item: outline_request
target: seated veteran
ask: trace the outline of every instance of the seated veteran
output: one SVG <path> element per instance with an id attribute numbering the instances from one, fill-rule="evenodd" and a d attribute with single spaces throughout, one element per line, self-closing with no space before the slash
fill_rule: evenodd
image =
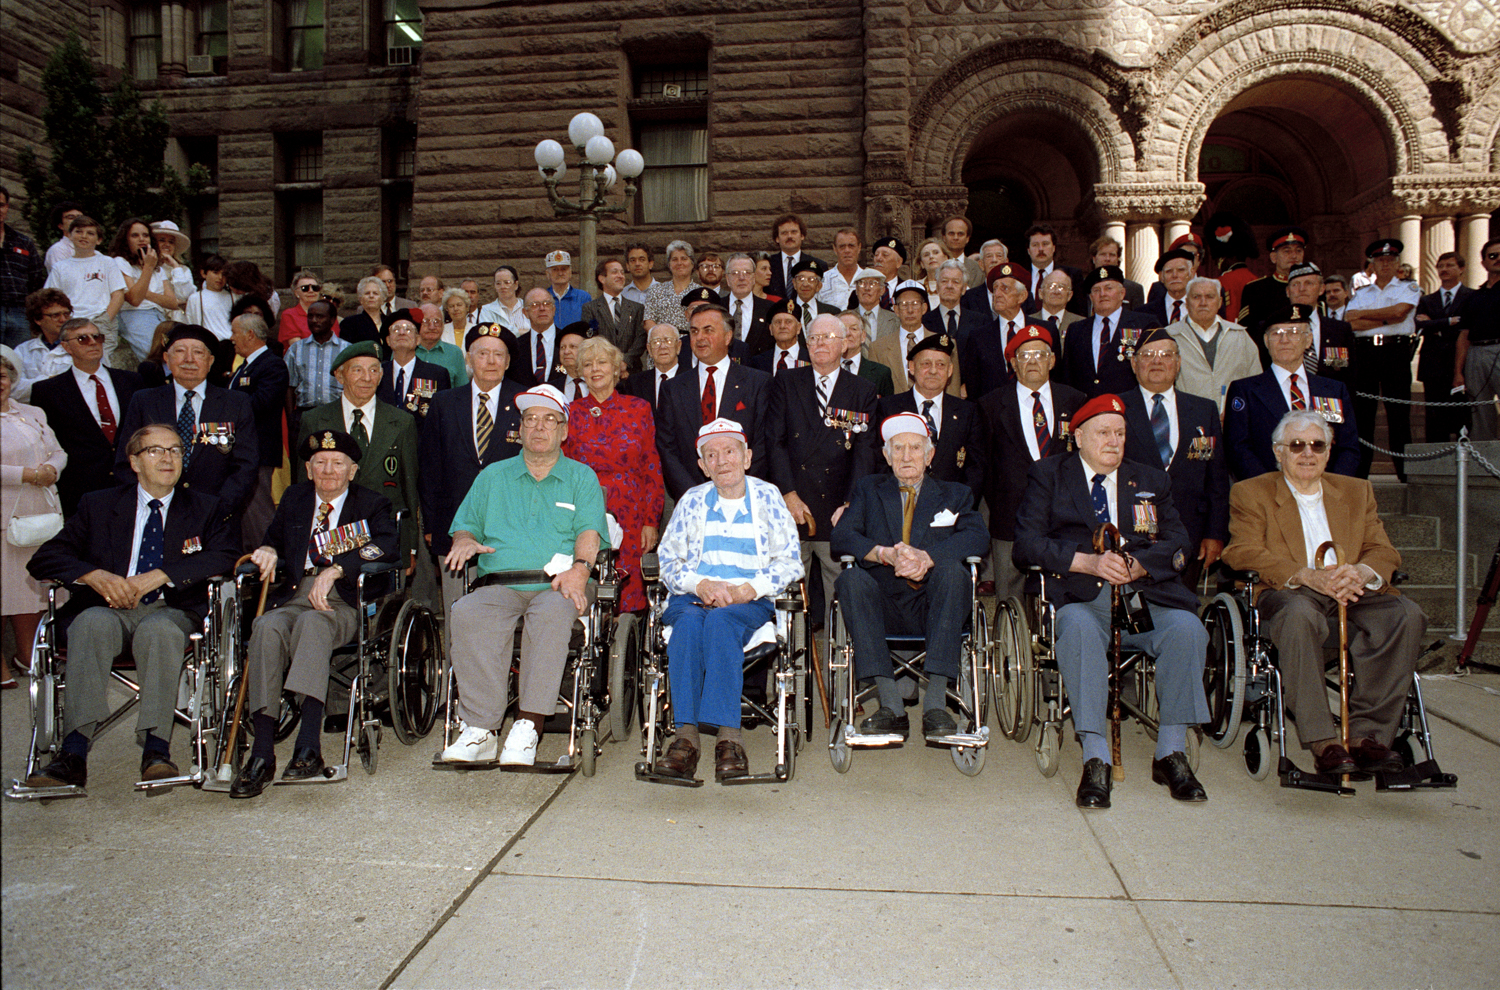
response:
<path id="1" fill-rule="evenodd" d="M 748 760 L 740 739 L 744 649 L 756 631 L 774 616 L 773 597 L 802 575 L 798 535 L 777 487 L 747 474 L 752 455 L 741 424 L 719 417 L 700 429 L 697 441 L 700 467 L 711 481 L 688 490 L 678 504 L 660 545 L 661 579 L 671 595 L 661 621 L 671 629 L 668 651 L 672 709 L 677 734 L 655 767 L 657 774 L 692 779 L 699 759 L 700 724 L 716 728 L 715 769 L 717 780 L 749 775 Z"/>
<path id="2" fill-rule="evenodd" d="M 237 526 L 231 528 L 217 498 L 205 491 L 177 487 L 182 470 L 183 444 L 172 424 L 154 424 L 137 429 L 122 445 L 134 483 L 84 495 L 60 533 L 36 549 L 26 567 L 36 580 L 58 580 L 68 585 L 72 596 L 59 612 L 59 623 L 67 632 L 67 689 L 59 758 L 26 779 L 29 787 L 84 786 L 88 749 L 100 723 L 110 715 L 109 688 L 112 663 L 124 651 L 134 659 L 140 691 L 136 737 L 142 747 L 141 780 L 158 780 L 179 776 L 169 752 L 180 676 L 189 635 L 201 629 L 208 609 L 207 578 L 230 571 L 238 549 Z"/>
<path id="3" fill-rule="evenodd" d="M 1409 690 L 1427 619 L 1417 605 L 1390 586 L 1390 577 L 1400 562 L 1379 518 L 1372 487 L 1368 481 L 1327 473 L 1333 432 L 1316 411 L 1288 412 L 1277 425 L 1272 444 L 1281 470 L 1238 482 L 1231 490 L 1230 541 L 1223 558 L 1234 569 L 1258 571 L 1260 582 L 1254 590 L 1264 632 L 1275 646 L 1288 708 L 1293 712 L 1302 746 L 1313 751 L 1316 771 L 1329 774 L 1400 771 L 1401 759 L 1389 749 Z M 1353 682 L 1350 699 L 1349 750 L 1345 748 L 1328 707 L 1323 648 L 1341 602 L 1346 606 Z M 1314 560 L 1317 548 L 1330 539 L 1345 552 L 1345 563 L 1337 566 L 1331 550 L 1322 563 Z"/>
<path id="4" fill-rule="evenodd" d="M 450 530 L 452 545 L 443 562 L 449 570 L 460 571 L 477 555 L 478 576 L 513 570 L 545 571 L 554 575 L 550 583 L 481 586 L 458 600 L 450 610 L 452 669 L 460 687 L 457 709 L 463 730 L 439 758 L 449 762 L 480 762 L 498 759 L 506 765 L 533 765 L 545 720 L 555 710 L 574 622 L 587 611 L 596 587 L 588 581 L 601 545 L 608 545 L 604 492 L 593 470 L 560 454 L 568 433 L 568 404 L 557 388 L 544 383 L 519 394 L 515 400 L 520 412 L 521 454 L 484 467 L 455 513 Z M 502 749 L 498 747 L 498 732 L 506 713 L 514 629 L 524 617 L 527 628 L 520 651 L 518 712 Z"/>
<path id="5" fill-rule="evenodd" d="M 880 707 L 858 726 L 862 733 L 907 735 L 909 722 L 886 642 L 887 635 L 925 635 L 927 688 L 923 700 L 923 736 L 947 736 L 957 731 L 956 723 L 947 708 L 946 689 L 958 677 L 963 628 L 972 611 L 973 589 L 964 558 L 984 555 L 988 540 L 971 491 L 960 483 L 942 481 L 926 473 L 936 451 L 924 419 L 914 413 L 900 413 L 882 421 L 883 454 L 893 473 L 866 475 L 854 483 L 851 501 L 831 532 L 831 553 L 836 557 L 853 556 L 857 565 L 839 572 L 835 587 L 854 647 L 856 676 L 863 685 L 873 681 Z"/>
<path id="6" fill-rule="evenodd" d="M 321 736 L 332 652 L 355 638 L 359 620 L 357 580 L 362 563 L 398 560 L 398 540 L 390 502 L 386 497 L 355 483 L 362 454 L 359 444 L 345 432 L 325 430 L 307 435 L 301 448 L 307 479 L 286 489 L 261 545 L 251 554 L 264 582 L 274 580 L 278 560 L 285 560 L 292 578 L 271 600 L 273 607 L 253 621 L 247 655 L 247 708 L 252 720 L 253 742 L 249 758 L 230 786 L 230 798 L 254 798 L 272 781 L 275 770 L 274 737 L 283 688 L 301 697 L 301 726 L 282 780 L 301 781 L 322 775 Z"/>
<path id="7" fill-rule="evenodd" d="M 1202 675 L 1209 636 L 1196 614 L 1197 599 L 1180 579 L 1191 551 L 1187 533 L 1171 500 L 1171 479 L 1159 468 L 1125 460 L 1126 415 L 1123 400 L 1107 392 L 1083 404 L 1072 418 L 1078 451 L 1032 463 L 1017 517 L 1013 555 L 1017 566 L 1039 565 L 1048 573 L 1047 598 L 1056 608 L 1056 654 L 1085 761 L 1076 801 L 1080 808 L 1098 809 L 1110 807 L 1111 755 L 1105 732 L 1113 586 L 1132 586 L 1149 602 L 1153 630 L 1122 635 L 1125 649 L 1141 649 L 1153 656 L 1161 719 L 1151 779 L 1168 786 L 1173 799 L 1204 802 L 1206 795 L 1184 756 L 1187 731 L 1208 717 Z M 1126 555 L 1094 552 L 1093 535 L 1104 522 L 1117 525 Z"/>

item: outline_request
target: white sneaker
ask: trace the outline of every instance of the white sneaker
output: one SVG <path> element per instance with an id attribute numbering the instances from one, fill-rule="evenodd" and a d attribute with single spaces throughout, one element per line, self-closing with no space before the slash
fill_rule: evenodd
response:
<path id="1" fill-rule="evenodd" d="M 465 725 L 456 740 L 441 753 L 440 759 L 445 762 L 485 762 L 495 760 L 498 748 L 498 732 L 494 730 L 486 730 L 478 727 Z"/>
<path id="2" fill-rule="evenodd" d="M 539 739 L 539 735 L 530 719 L 515 721 L 506 739 L 500 755 L 500 764 L 505 765 L 518 765 L 531 766 L 535 764 Z"/>

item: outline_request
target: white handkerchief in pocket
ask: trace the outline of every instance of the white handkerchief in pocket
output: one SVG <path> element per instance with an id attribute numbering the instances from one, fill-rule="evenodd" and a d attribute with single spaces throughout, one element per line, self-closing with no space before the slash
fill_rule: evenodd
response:
<path id="1" fill-rule="evenodd" d="M 929 525 L 930 528 L 947 527 L 953 526 L 956 522 L 958 517 L 955 513 L 948 509 L 944 509 L 936 513 Z"/>

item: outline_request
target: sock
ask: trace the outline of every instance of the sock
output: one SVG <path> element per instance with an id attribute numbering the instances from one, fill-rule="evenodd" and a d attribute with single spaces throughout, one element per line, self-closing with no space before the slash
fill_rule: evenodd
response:
<path id="1" fill-rule="evenodd" d="M 1079 736 L 1083 751 L 1083 759 L 1085 763 L 1091 759 L 1100 759 L 1107 764 L 1112 763 L 1108 744 L 1103 734 L 1091 732 L 1080 732 Z"/>
<path id="2" fill-rule="evenodd" d="M 742 743 L 742 726 L 721 726 L 718 735 L 719 741 L 731 741 L 737 743 Z"/>
<path id="3" fill-rule="evenodd" d="M 149 732 L 148 731 L 143 747 L 143 754 L 158 754 L 164 756 L 169 756 L 170 751 L 169 742 Z"/>
<path id="4" fill-rule="evenodd" d="M 1185 752 L 1188 726 L 1184 724 L 1160 724 L 1158 731 L 1158 736 L 1154 758 L 1159 760 L 1165 758 L 1175 752 Z"/>
<path id="5" fill-rule="evenodd" d="M 61 745 L 61 753 L 83 757 L 87 757 L 90 744 L 90 739 L 75 729 L 65 737 Z"/>
<path id="6" fill-rule="evenodd" d="M 298 749 L 309 748 L 321 754 L 321 737 L 325 706 L 323 701 L 304 695 L 301 705 L 301 720 L 298 735 L 294 745 Z"/>
<path id="7" fill-rule="evenodd" d="M 676 732 L 677 738 L 682 739 L 690 743 L 696 748 L 700 746 L 700 730 L 696 723 L 678 725 Z"/>
<path id="8" fill-rule="evenodd" d="M 264 711 L 256 713 L 252 718 L 253 728 L 253 739 L 250 754 L 251 758 L 259 757 L 274 763 L 274 752 L 275 732 L 277 723 L 276 719 Z"/>
<path id="9" fill-rule="evenodd" d="M 947 705 L 946 694 L 949 679 L 943 675 L 930 675 L 928 681 L 924 695 L 924 709 L 946 709 Z"/>
<path id="10" fill-rule="evenodd" d="M 877 676 L 873 679 L 880 706 L 890 709 L 899 716 L 905 712 L 905 702 L 895 681 L 892 677 Z"/>

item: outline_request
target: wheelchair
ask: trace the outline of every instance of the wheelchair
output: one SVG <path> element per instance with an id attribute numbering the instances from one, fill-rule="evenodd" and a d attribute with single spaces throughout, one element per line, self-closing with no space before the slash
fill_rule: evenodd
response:
<path id="1" fill-rule="evenodd" d="M 774 616 L 754 634 L 744 650 L 744 669 L 747 677 L 769 675 L 772 688 L 764 703 L 742 692 L 741 707 L 750 720 L 775 726 L 777 758 L 772 772 L 725 779 L 724 785 L 784 782 L 793 778 L 805 733 L 799 721 L 799 699 L 806 698 L 809 655 L 811 648 L 800 581 L 774 597 Z M 657 775 L 655 765 L 675 730 L 668 672 L 667 629 L 661 622 L 670 594 L 660 578 L 659 558 L 655 553 L 642 556 L 642 573 L 650 606 L 646 618 L 640 679 L 641 753 L 644 759 L 635 765 L 635 777 L 642 781 L 692 787 L 702 787 L 704 780 Z"/>
<path id="2" fill-rule="evenodd" d="M 988 618 L 977 594 L 980 556 L 965 558 L 973 591 L 971 613 L 965 628 L 957 684 L 946 691 L 949 702 L 958 706 L 957 732 L 928 742 L 948 748 L 955 767 L 966 776 L 977 776 L 983 769 L 990 733 L 987 720 L 991 663 Z M 854 724 L 862 704 L 875 698 L 874 686 L 859 690 L 854 665 L 854 650 L 843 611 L 834 595 L 830 595 L 828 628 L 830 632 L 829 644 L 830 704 L 833 710 L 829 742 L 830 761 L 837 772 L 846 774 L 851 767 L 854 749 L 900 746 L 904 742 L 900 734 L 862 734 Z M 895 677 L 915 679 L 920 691 L 927 679 L 922 667 L 926 654 L 924 636 L 887 636 Z M 841 556 L 840 565 L 846 569 L 856 565 L 853 556 Z"/>
<path id="3" fill-rule="evenodd" d="M 173 720 L 189 729 L 191 755 L 188 772 L 175 777 L 135 783 L 135 790 L 156 793 L 185 784 L 201 787 L 212 775 L 230 688 L 238 612 L 233 582 L 221 575 L 208 579 L 209 608 L 201 629 L 191 633 L 184 657 Z M 30 787 L 24 781 L 61 753 L 66 689 L 66 649 L 58 618 L 58 591 L 65 586 L 52 580 L 46 583 L 47 609 L 33 641 L 33 664 L 30 691 L 31 731 L 23 775 L 5 788 L 6 797 L 23 801 L 87 796 L 84 786 Z M 111 669 L 110 680 L 127 692 L 127 698 L 96 727 L 95 739 L 124 719 L 139 703 L 140 686 L 128 675 L 133 668 L 128 646 Z"/>
<path id="4" fill-rule="evenodd" d="M 433 769 L 460 771 L 502 769 L 518 772 L 567 773 L 580 769 L 585 777 L 594 776 L 604 737 L 619 742 L 627 738 L 633 726 L 641 648 L 641 630 L 637 615 L 619 611 L 620 590 L 625 578 L 618 565 L 618 548 L 603 548 L 596 558 L 597 591 L 590 609 L 574 622 L 561 688 L 554 715 L 567 718 L 568 750 L 554 762 L 537 761 L 533 766 L 504 766 L 497 760 L 470 763 L 442 761 L 441 754 L 461 732 L 456 703 L 462 689 L 452 672 L 451 657 L 445 657 L 442 674 L 444 711 L 443 741 L 432 761 Z M 465 594 L 488 585 L 534 585 L 551 581 L 551 576 L 541 571 L 500 571 L 476 578 L 476 562 L 470 561 L 465 569 Z M 508 652 L 511 657 L 507 715 L 514 711 L 518 702 L 519 654 L 523 623 L 518 624 Z"/>
<path id="5" fill-rule="evenodd" d="M 1072 715 L 1055 655 L 1056 607 L 1046 599 L 1047 574 L 1034 564 L 1024 569 L 1039 579 L 1037 594 L 1027 593 L 1023 599 L 1013 596 L 998 602 L 994 618 L 995 661 L 991 668 L 991 692 L 1001 734 L 1023 745 L 1036 732 L 1033 755 L 1037 767 L 1044 777 L 1053 777 L 1059 769 L 1063 738 L 1063 725 Z M 1154 741 L 1160 724 L 1155 685 L 1155 660 L 1142 650 L 1122 649 L 1120 666 L 1122 679 L 1119 689 L 1122 716 L 1134 718 Z M 1187 733 L 1185 757 L 1195 773 L 1200 759 L 1202 730 L 1195 728 Z"/>
<path id="6" fill-rule="evenodd" d="M 1221 562 L 1218 591 L 1201 612 L 1210 636 L 1205 680 L 1211 720 L 1204 726 L 1214 746 L 1224 750 L 1232 747 L 1247 722 L 1242 754 L 1247 772 L 1253 780 L 1264 780 L 1275 766 L 1281 787 L 1329 792 L 1349 796 L 1356 792 L 1338 777 L 1299 769 L 1287 754 L 1286 716 L 1275 647 L 1261 632 L 1258 610 L 1251 604 L 1253 589 L 1260 577 L 1256 571 L 1236 571 Z M 1422 696 L 1420 674 L 1415 672 L 1392 747 L 1406 766 L 1397 774 L 1375 774 L 1376 791 L 1456 788 L 1457 775 L 1441 771 L 1434 752 L 1428 718 Z M 1339 686 L 1336 661 L 1327 685 L 1336 692 Z M 1397 571 L 1391 583 L 1400 585 L 1407 575 Z"/>

